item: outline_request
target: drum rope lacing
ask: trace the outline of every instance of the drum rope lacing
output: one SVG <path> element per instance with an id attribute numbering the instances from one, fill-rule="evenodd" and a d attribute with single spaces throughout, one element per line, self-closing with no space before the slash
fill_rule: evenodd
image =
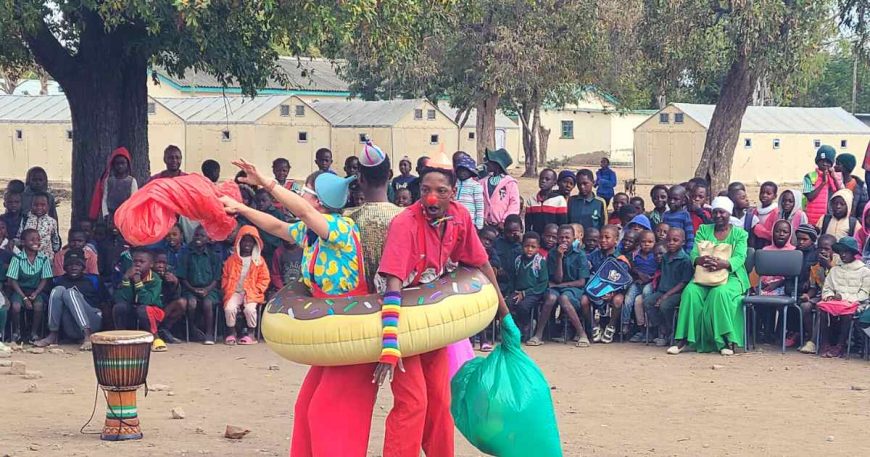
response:
<path id="1" fill-rule="evenodd" d="M 89 418 L 86 422 L 80 429 L 80 434 L 101 434 L 103 431 L 91 432 L 84 432 L 85 428 L 91 423 L 94 417 L 96 409 L 97 403 L 98 394 L 101 388 L 98 381 L 95 386 L 95 394 L 93 404 L 92 412 Z M 120 420 L 120 425 L 125 426 L 132 426 L 132 424 L 127 423 L 123 418 L 119 417 L 112 417 Z M 147 398 L 148 390 L 147 380 L 144 385 L 145 389 L 145 397 Z M 108 403 L 108 395 L 104 389 L 104 400 Z M 122 409 L 124 407 L 123 401 L 120 405 Z M 111 412 L 111 407 L 109 409 Z"/>

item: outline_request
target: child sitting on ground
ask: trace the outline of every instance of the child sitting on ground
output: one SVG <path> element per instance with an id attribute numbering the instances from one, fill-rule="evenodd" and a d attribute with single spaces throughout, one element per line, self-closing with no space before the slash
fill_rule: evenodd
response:
<path id="1" fill-rule="evenodd" d="M 40 238 L 40 251 L 51 259 L 61 248 L 61 240 L 59 236 L 57 219 L 52 218 L 49 214 L 49 198 L 47 194 L 43 193 L 38 193 L 33 195 L 31 208 L 21 223 L 21 231 L 28 229 L 32 229 L 36 230 Z"/>
<path id="2" fill-rule="evenodd" d="M 260 255 L 263 243 L 259 236 L 256 228 L 252 226 L 245 226 L 240 229 L 236 239 L 235 251 L 224 264 L 223 271 L 223 285 L 224 309 L 228 334 L 225 340 L 225 344 L 230 345 L 238 344 L 245 345 L 256 344 L 256 341 L 248 334 L 257 328 L 257 305 L 265 302 L 265 294 L 270 282 L 270 276 L 266 262 Z M 236 316 L 242 309 L 247 325 L 242 337 L 237 340 L 236 323 Z"/>
<path id="3" fill-rule="evenodd" d="M 587 292 L 581 297 L 581 307 L 584 321 L 592 323 L 592 340 L 596 343 L 601 342 L 607 344 L 611 343 L 618 328 L 624 299 L 624 291 L 616 291 L 599 298 L 593 297 Z M 601 229 L 600 234 L 599 249 L 589 254 L 590 271 L 596 275 L 606 259 L 611 258 L 626 261 L 616 248 L 619 231 L 617 227 L 612 225 L 607 225 Z M 600 325 L 600 319 L 605 313 L 609 305 L 612 317 L 603 331 Z M 571 314 L 575 313 L 573 307 L 566 310 L 571 322 L 577 321 Z M 598 318 L 593 319 L 593 305 L 598 312 Z"/>
<path id="4" fill-rule="evenodd" d="M 513 293 L 510 303 L 511 314 L 516 322 L 524 339 L 528 335 L 531 321 L 531 310 L 539 307 L 543 301 L 549 279 L 547 262 L 538 251 L 540 247 L 540 236 L 535 232 L 528 232 L 523 235 L 522 248 L 522 255 L 515 258 Z"/>
<path id="5" fill-rule="evenodd" d="M 562 225 L 558 231 L 558 245 L 551 250 L 547 258 L 547 264 L 549 275 L 549 286 L 537 322 L 534 336 L 526 343 L 531 346 L 537 346 L 542 344 L 543 333 L 557 303 L 564 310 L 571 307 L 575 319 L 571 318 L 569 313 L 569 319 L 576 332 L 577 347 L 589 347 L 589 341 L 583 324 L 580 320 L 578 314 L 580 299 L 583 293 L 583 289 L 589 276 L 589 266 L 585 253 L 575 243 L 576 238 L 573 228 L 569 225 Z"/>
<path id="6" fill-rule="evenodd" d="M 859 252 L 856 240 L 852 237 L 847 236 L 840 239 L 833 247 L 834 252 L 840 256 L 841 264 L 833 267 L 826 278 L 822 290 L 822 301 L 817 305 L 821 314 L 820 339 L 822 346 L 821 356 L 829 359 L 843 356 L 853 316 L 859 305 L 867 301 L 870 296 L 870 269 L 861 260 L 857 259 Z M 833 326 L 839 326 L 839 334 L 835 344 L 828 347 L 830 332 Z"/>
<path id="7" fill-rule="evenodd" d="M 685 208 L 688 202 L 687 194 L 685 188 L 679 184 L 670 188 L 668 192 L 668 201 L 669 211 L 665 212 L 662 217 L 662 221 L 668 224 L 670 228 L 678 228 L 684 231 L 686 240 L 684 249 L 690 253 L 694 243 L 694 227 L 691 216 Z"/>
<path id="8" fill-rule="evenodd" d="M 396 191 L 395 198 L 395 204 L 400 207 L 406 207 L 410 206 L 413 202 L 412 193 L 408 188 L 401 188 Z"/>
<path id="9" fill-rule="evenodd" d="M 818 348 L 812 338 L 816 333 L 814 329 L 814 310 L 821 299 L 821 292 L 828 274 L 835 263 L 833 249 L 836 239 L 830 235 L 824 234 L 818 237 L 816 250 L 809 249 L 814 255 L 808 267 L 808 272 L 805 285 L 801 284 L 803 292 L 799 299 L 803 314 L 805 343 L 799 349 L 800 353 L 815 354 Z M 807 238 L 811 244 L 815 240 L 816 234 L 815 228 L 807 224 L 798 228 L 796 234 L 798 239 L 799 247 L 807 244 Z M 805 260 L 807 255 L 805 251 Z"/>
<path id="10" fill-rule="evenodd" d="M 131 248 L 130 255 L 133 264 L 123 273 L 122 279 L 114 295 L 114 305 L 112 311 L 115 330 L 133 330 L 137 328 L 153 333 L 152 351 L 159 352 L 166 352 L 166 343 L 158 336 L 158 326 L 163 320 L 165 315 L 162 302 L 160 299 L 162 291 L 162 281 L 159 276 L 153 273 L 152 268 L 154 258 L 152 252 L 142 247 Z"/>
<path id="11" fill-rule="evenodd" d="M 663 221 L 664 214 L 668 208 L 668 188 L 663 185 L 659 184 L 652 187 L 650 193 L 650 197 L 652 201 L 653 208 L 647 215 L 652 224 L 657 225 Z"/>
<path id="12" fill-rule="evenodd" d="M 627 290 L 621 318 L 623 335 L 630 335 L 630 324 L 632 313 L 634 313 L 637 325 L 641 330 L 645 325 L 642 303 L 644 298 L 652 294 L 654 290 L 652 282 L 660 267 L 656 260 L 654 251 L 655 243 L 655 235 L 649 230 L 640 232 L 637 251 L 626 253 L 632 268 L 631 272 L 634 280 Z M 644 338 L 644 332 L 639 330 L 628 341 L 633 342 L 642 342 Z"/>
<path id="13" fill-rule="evenodd" d="M 11 305 L 12 333 L 12 342 L 23 342 L 20 326 L 20 314 L 23 309 L 34 312 L 28 342 L 36 341 L 41 328 L 44 311 L 44 293 L 53 275 L 51 267 L 51 260 L 40 248 L 40 236 L 36 230 L 28 228 L 21 231 L 22 250 L 11 259 L 7 273 L 8 287 L 11 292 L 10 301 Z"/>
<path id="14" fill-rule="evenodd" d="M 655 336 L 654 342 L 657 347 L 666 347 L 671 336 L 674 313 L 680 301 L 682 290 L 692 278 L 694 269 L 691 259 L 684 249 L 684 233 L 680 228 L 669 229 L 667 240 L 661 260 L 661 275 L 656 285 L 655 292 L 643 299 L 643 305 L 646 315 L 649 332 Z M 662 248 L 657 245 L 656 251 Z"/>
<path id="15" fill-rule="evenodd" d="M 152 270 L 161 280 L 162 284 L 160 300 L 164 305 L 164 319 L 158 327 L 158 335 L 166 342 L 172 344 L 178 344 L 183 342 L 171 333 L 171 330 L 180 319 L 186 313 L 187 307 L 187 302 L 181 295 L 181 286 L 178 278 L 169 268 L 168 261 L 166 253 L 160 250 L 153 250 L 154 262 Z"/>
<path id="16" fill-rule="evenodd" d="M 829 234 L 839 239 L 845 236 L 851 237 L 855 234 L 861 232 L 861 225 L 857 218 L 851 216 L 850 212 L 852 204 L 853 194 L 847 189 L 842 189 L 833 194 L 829 203 L 830 213 L 823 216 L 817 221 L 816 226 L 821 234 Z"/>
<path id="17" fill-rule="evenodd" d="M 21 210 L 23 214 L 27 214 L 31 209 L 34 197 L 38 194 L 45 194 L 48 200 L 46 213 L 57 222 L 58 219 L 55 196 L 50 191 L 48 187 L 48 180 L 46 171 L 41 167 L 32 167 L 27 171 L 26 178 L 26 186 L 22 194 L 22 203 Z"/>
<path id="18" fill-rule="evenodd" d="M 655 226 L 654 232 L 656 239 L 656 243 L 661 243 L 666 242 L 670 228 L 670 227 L 667 223 L 661 222 Z"/>
<path id="19" fill-rule="evenodd" d="M 187 316 L 195 337 L 195 341 L 202 341 L 207 345 L 214 345 L 214 306 L 220 302 L 220 288 L 222 272 L 222 260 L 211 248 L 209 238 L 203 226 L 199 226 L 195 229 L 192 242 L 180 257 L 179 264 L 176 273 L 182 287 L 182 296 L 185 300 Z M 203 316 L 204 333 L 197 324 L 196 312 L 198 308 Z"/>

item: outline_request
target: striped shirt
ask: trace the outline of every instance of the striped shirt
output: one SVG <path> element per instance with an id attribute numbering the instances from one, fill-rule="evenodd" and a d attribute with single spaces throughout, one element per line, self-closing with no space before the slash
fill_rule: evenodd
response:
<path id="1" fill-rule="evenodd" d="M 42 279 L 51 279 L 53 276 L 51 259 L 43 253 L 39 252 L 32 263 L 29 260 L 26 253 L 22 251 L 15 255 L 10 262 L 6 278 L 18 281 L 20 287 L 34 290 Z"/>
<path id="2" fill-rule="evenodd" d="M 691 251 L 694 243 L 695 231 L 691 215 L 684 208 L 677 211 L 666 211 L 662 217 L 662 222 L 666 223 L 671 228 L 682 228 L 685 234 L 685 244 L 684 249 L 687 253 Z"/>
<path id="3" fill-rule="evenodd" d="M 464 206 L 472 217 L 473 223 L 477 229 L 482 229 L 484 222 L 484 205 L 483 186 L 473 178 L 469 178 L 458 182 L 455 200 Z"/>
<path id="4" fill-rule="evenodd" d="M 545 226 L 551 223 L 558 225 L 566 224 L 568 221 L 568 211 L 567 200 L 560 194 L 551 194 L 543 196 L 539 192 L 532 201 L 527 201 L 525 215 L 525 227 L 526 231 L 534 231 L 539 234 L 543 234 Z"/>

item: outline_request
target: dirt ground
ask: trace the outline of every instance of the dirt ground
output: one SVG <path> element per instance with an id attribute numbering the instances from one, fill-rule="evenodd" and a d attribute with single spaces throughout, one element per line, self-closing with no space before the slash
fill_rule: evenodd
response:
<path id="1" fill-rule="evenodd" d="M 870 411 L 870 363 L 860 360 L 827 360 L 790 352 L 783 356 L 774 349 L 727 358 L 708 354 L 665 355 L 662 349 L 625 343 L 582 349 L 555 343 L 526 350 L 539 364 L 551 385 L 565 456 L 642 456 L 859 455 L 866 450 L 866 432 Z M 32 380 L 5 374 L 9 369 L 0 367 L 0 455 L 5 456 L 241 456 L 286 456 L 289 448 L 293 402 L 306 368 L 277 357 L 265 344 L 249 347 L 186 345 L 171 346 L 168 353 L 152 354 L 148 384 L 166 384 L 171 390 L 150 393 L 147 398 L 139 391 L 139 411 L 145 438 L 140 441 L 113 443 L 100 441 L 98 435 L 78 433 L 93 410 L 95 382 L 91 354 L 78 352 L 75 346 L 64 346 L 65 354 L 14 353 L 12 359 L 25 362 L 28 370 L 41 371 L 42 379 Z M 379 456 L 383 438 L 383 422 L 391 404 L 389 389 L 384 389 L 376 407 L 369 454 Z M 227 423 L 252 430 L 242 441 L 232 441 L 222 437 Z M 106 411 L 102 393 L 97 401 L 95 418 L 85 432 L 98 432 Z M 457 433 L 457 456 L 481 455 Z M 181 406 L 187 416 L 181 420 L 171 420 L 170 409 Z M 35 393 L 23 392 L 32 384 L 39 386 Z"/>

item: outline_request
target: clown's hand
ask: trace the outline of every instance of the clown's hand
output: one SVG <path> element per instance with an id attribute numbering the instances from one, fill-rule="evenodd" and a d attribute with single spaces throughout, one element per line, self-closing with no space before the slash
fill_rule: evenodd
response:
<path id="1" fill-rule="evenodd" d="M 244 203 L 239 202 L 236 200 L 228 196 L 222 196 L 218 198 L 224 206 L 224 211 L 231 215 L 238 214 L 239 210 L 245 207 Z"/>
<path id="2" fill-rule="evenodd" d="M 388 379 L 391 383 L 394 378 L 394 374 L 395 368 L 392 364 L 380 362 L 377 366 L 374 372 L 372 383 L 376 383 L 379 386 L 383 385 L 383 382 Z M 397 364 L 400 371 L 404 373 L 405 371 L 403 364 L 402 359 L 399 359 Z"/>

